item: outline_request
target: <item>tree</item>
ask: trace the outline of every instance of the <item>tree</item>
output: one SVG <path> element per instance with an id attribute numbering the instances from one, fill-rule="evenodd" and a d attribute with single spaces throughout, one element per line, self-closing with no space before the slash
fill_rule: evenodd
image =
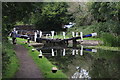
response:
<path id="1" fill-rule="evenodd" d="M 91 10 L 90 8 L 91 14 L 93 14 L 95 20 L 97 20 L 99 22 L 106 22 L 108 20 L 113 20 L 117 21 L 120 20 L 119 16 L 120 18 L 120 9 L 119 5 L 120 7 L 120 2 L 94 2 L 91 6 Z"/>
<path id="2" fill-rule="evenodd" d="M 28 19 L 31 14 L 31 13 L 35 11 L 34 8 L 33 4 L 35 3 L 31 3 L 23 2 L 24 3 L 16 2 L 3 2 L 2 5 L 2 27 L 3 25 L 2 30 L 4 37 L 6 35 L 7 37 L 7 35 L 11 30 L 15 24 L 15 23 L 19 21 L 23 21 L 23 23 L 26 19 L 27 18 Z"/>
<path id="3" fill-rule="evenodd" d="M 60 3 L 56 3 L 50 2 L 52 3 L 44 3 L 42 7 L 41 12 L 38 12 L 38 13 L 33 16 L 35 16 L 34 23 L 37 28 L 37 29 L 46 30 L 44 31 L 53 30 L 60 31 L 62 29 L 62 25 L 65 24 L 67 24 L 70 20 L 69 16 L 70 17 L 71 16 L 67 11 L 67 7 L 69 6 L 65 3 L 59 2 Z"/>

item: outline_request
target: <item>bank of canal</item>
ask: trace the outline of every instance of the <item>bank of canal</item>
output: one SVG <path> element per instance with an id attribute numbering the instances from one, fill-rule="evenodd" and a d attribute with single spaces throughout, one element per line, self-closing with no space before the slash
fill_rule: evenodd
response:
<path id="1" fill-rule="evenodd" d="M 73 48 L 68 46 L 69 47 L 65 47 L 61 48 L 60 46 L 58 47 L 59 46 L 54 47 L 50 46 L 46 45 L 48 46 L 43 46 L 45 47 L 41 48 L 38 49 L 42 51 L 44 56 L 48 58 L 47 59 L 51 61 L 52 63 L 53 64 L 59 67 L 59 69 L 60 69 L 70 78 L 91 78 L 89 79 L 94 78 L 110 78 L 119 79 L 120 75 L 118 74 L 120 74 L 119 69 L 120 71 L 120 62 L 119 64 L 120 58 L 120 51 L 105 50 L 101 49 L 97 49 L 89 47 L 83 46 L 83 52 L 81 52 L 81 46 L 77 46 L 76 49 L 74 46 Z M 54 52 L 54 56 L 52 53 L 53 53 L 52 50 L 52 48 Z"/>
<path id="2" fill-rule="evenodd" d="M 79 45 L 78 44 L 77 48 L 71 47 L 69 49 L 69 46 L 65 47 L 61 47 L 61 48 L 58 46 L 49 46 L 48 44 L 46 48 L 46 46 L 42 47 L 37 47 L 38 50 L 33 52 L 31 51 L 33 47 L 28 47 L 28 45 L 24 43 L 20 43 L 22 41 L 26 41 L 23 39 L 18 39 L 19 43 L 23 45 L 29 50 L 31 56 L 33 56 L 33 58 L 36 63 L 42 71 L 44 73 L 45 77 L 50 78 L 53 76 L 55 77 L 53 78 L 67 78 L 65 77 L 72 78 L 110 78 L 119 79 L 120 75 L 119 77 L 120 71 L 119 73 L 120 67 L 119 69 L 120 63 L 119 64 L 120 58 L 120 51 L 114 49 L 115 50 L 108 50 L 99 49 L 95 49 L 95 47 L 93 47 L 83 46 L 83 50 L 81 53 L 81 46 Z M 51 69 L 53 66 L 54 65 L 55 65 L 60 69 L 57 74 L 53 74 L 51 71 Z M 39 51 L 41 50 L 44 56 L 46 56 L 41 59 L 39 59 L 38 56 L 40 53 L 38 52 Z M 54 51 L 54 56 L 52 55 L 52 51 Z M 112 49 L 114 48 L 110 48 Z M 48 68 L 45 68 L 46 67 Z"/>
<path id="3" fill-rule="evenodd" d="M 28 49 L 29 54 L 33 59 L 34 61 L 37 65 L 40 70 L 43 74 L 43 77 L 46 78 L 56 78 L 57 79 L 62 78 L 67 79 L 66 73 L 65 75 L 62 71 L 63 70 L 59 70 L 55 73 L 52 73 L 52 67 L 54 67 L 56 66 L 52 64 L 47 58 L 43 56 L 44 57 L 40 58 L 37 56 L 41 53 L 36 50 L 34 52 L 31 50 L 35 47 L 30 46 L 29 48 L 28 44 L 26 44 L 24 43 L 28 40 L 25 39 L 17 38 L 17 43 L 24 46 L 24 47 Z"/>

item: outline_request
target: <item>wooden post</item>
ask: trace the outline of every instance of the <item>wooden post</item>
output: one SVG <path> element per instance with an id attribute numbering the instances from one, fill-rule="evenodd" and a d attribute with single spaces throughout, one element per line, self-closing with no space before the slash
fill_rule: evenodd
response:
<path id="1" fill-rule="evenodd" d="M 72 55 L 75 55 L 75 50 L 72 50 Z"/>
<path id="2" fill-rule="evenodd" d="M 82 56 L 83 54 L 83 46 L 81 45 L 80 55 Z"/>
<path id="3" fill-rule="evenodd" d="M 54 50 L 52 48 L 52 56 L 54 56 Z"/>
<path id="4" fill-rule="evenodd" d="M 51 31 L 52 36 L 52 40 L 54 37 L 54 31 Z"/>
<path id="5" fill-rule="evenodd" d="M 63 49 L 63 56 L 65 56 L 65 49 Z"/>
<path id="6" fill-rule="evenodd" d="M 34 38 L 35 43 L 36 42 L 37 34 L 35 31 Z"/>
<path id="7" fill-rule="evenodd" d="M 40 31 L 40 39 L 42 36 L 42 31 Z"/>
<path id="8" fill-rule="evenodd" d="M 78 54 L 78 50 L 76 50 L 76 54 Z"/>
<path id="9" fill-rule="evenodd" d="M 83 34 L 84 33 L 80 32 L 81 40 L 83 43 Z"/>

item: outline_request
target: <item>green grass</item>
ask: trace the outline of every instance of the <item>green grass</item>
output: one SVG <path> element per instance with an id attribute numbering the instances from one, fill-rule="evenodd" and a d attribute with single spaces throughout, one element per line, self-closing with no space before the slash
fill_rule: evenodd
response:
<path id="1" fill-rule="evenodd" d="M 107 50 L 116 51 L 120 51 L 120 47 L 116 47 L 104 46 L 88 46 L 88 47 L 100 49 Z"/>
<path id="2" fill-rule="evenodd" d="M 17 38 L 17 42 L 22 45 L 26 47 L 24 48 L 27 48 L 29 52 L 29 55 L 32 56 L 32 57 L 34 61 L 38 66 L 40 70 L 43 74 L 44 77 L 47 78 L 67 78 L 67 76 L 60 70 L 57 71 L 57 73 L 52 73 L 51 69 L 53 69 L 51 68 L 56 66 L 52 64 L 48 59 L 43 56 L 44 57 L 40 58 L 37 56 L 40 54 L 36 49 L 33 53 L 32 51 L 33 47 L 32 46 L 28 47 L 28 46 L 29 45 L 22 42 L 27 40 L 23 39 Z"/>
<path id="3" fill-rule="evenodd" d="M 9 40 L 8 42 L 3 42 L 3 45 L 2 50 L 3 48 L 2 52 L 3 56 L 2 57 L 2 62 L 3 60 L 2 66 L 3 70 L 2 68 L 2 74 L 3 72 L 2 76 L 3 80 L 5 78 L 13 78 L 15 74 L 19 67 L 18 59 L 17 58 L 15 54 L 15 52 L 13 48 L 14 46 L 11 44 L 10 44 Z"/>
<path id="4" fill-rule="evenodd" d="M 100 40 L 101 42 L 101 39 L 99 38 L 87 37 L 89 38 L 83 38 L 83 40 Z"/>
<path id="5" fill-rule="evenodd" d="M 19 65 L 18 66 L 18 61 L 16 57 L 17 56 L 12 56 L 10 59 L 10 64 L 7 65 L 7 69 L 5 70 L 5 74 L 2 75 L 3 78 L 13 78 L 15 74 L 18 69 Z"/>

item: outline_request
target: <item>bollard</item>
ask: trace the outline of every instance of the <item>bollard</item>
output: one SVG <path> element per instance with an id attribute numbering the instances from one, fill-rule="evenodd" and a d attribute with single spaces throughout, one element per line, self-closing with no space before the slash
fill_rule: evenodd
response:
<path id="1" fill-rule="evenodd" d="M 30 43 L 30 38 L 27 38 L 27 43 Z"/>
<path id="2" fill-rule="evenodd" d="M 56 73 L 58 69 L 56 67 L 52 67 L 52 72 L 55 73 Z"/>
<path id="3" fill-rule="evenodd" d="M 63 49 L 63 56 L 65 56 L 65 49 Z"/>
<path id="4" fill-rule="evenodd" d="M 42 51 L 40 50 L 39 58 L 42 58 Z"/>
<path id="5" fill-rule="evenodd" d="M 65 32 L 63 32 L 63 36 L 65 40 Z"/>
<path id="6" fill-rule="evenodd" d="M 36 51 L 34 50 L 36 49 L 32 49 L 32 52 Z"/>

